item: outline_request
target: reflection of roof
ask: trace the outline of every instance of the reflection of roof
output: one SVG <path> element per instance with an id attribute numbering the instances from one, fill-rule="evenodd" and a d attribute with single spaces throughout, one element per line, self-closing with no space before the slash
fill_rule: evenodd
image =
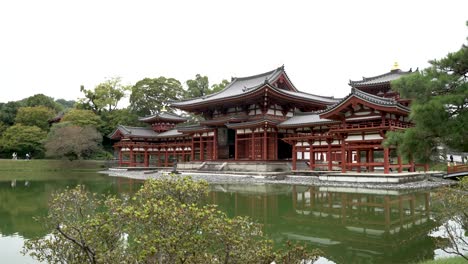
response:
<path id="1" fill-rule="evenodd" d="M 301 127 L 309 125 L 314 125 L 332 123 L 340 123 L 340 121 L 338 121 L 322 118 L 322 120 L 317 112 L 298 112 L 300 113 L 295 113 L 295 115 L 287 120 L 279 124 L 278 127 L 288 128 L 289 127 Z"/>
<path id="2" fill-rule="evenodd" d="M 409 112 L 410 110 L 409 108 L 399 103 L 392 98 L 385 98 L 367 93 L 357 89 L 353 88 L 352 89 L 351 93 L 336 104 L 331 106 L 324 110 L 319 112 L 320 115 L 326 114 L 331 112 L 343 105 L 352 98 L 357 98 L 369 103 L 375 105 L 386 107 L 391 107 L 396 108 L 405 112 Z"/>
<path id="3" fill-rule="evenodd" d="M 152 123 L 159 121 L 167 121 L 176 123 L 185 122 L 187 119 L 178 115 L 172 113 L 166 112 L 161 112 L 150 116 L 142 117 L 138 118 L 138 120 L 143 122 Z"/>
<path id="4" fill-rule="evenodd" d="M 401 77 L 402 76 L 409 74 L 413 72 L 411 68 L 410 70 L 405 72 L 400 70 L 401 69 L 397 69 L 395 70 L 391 70 L 390 72 L 372 77 L 363 77 L 363 80 L 357 81 L 351 81 L 350 79 L 349 85 L 353 87 L 367 86 L 372 85 L 376 85 L 381 84 L 388 83 Z"/>
<path id="5" fill-rule="evenodd" d="M 284 67 L 280 67 L 272 71 L 252 76 L 238 78 L 234 78 L 229 85 L 219 92 L 196 98 L 183 101 L 175 101 L 171 102 L 172 106 L 181 108 L 181 107 L 193 105 L 206 104 L 213 102 L 217 102 L 233 98 L 241 98 L 247 95 L 252 94 L 267 85 L 270 89 L 275 91 L 284 95 L 295 97 L 302 99 L 307 99 L 321 102 L 325 104 L 335 103 L 337 100 L 331 97 L 326 97 L 299 92 L 290 81 L 286 74 Z M 283 76 L 284 76 L 284 80 L 290 84 L 289 90 L 273 86 L 273 84 Z"/>

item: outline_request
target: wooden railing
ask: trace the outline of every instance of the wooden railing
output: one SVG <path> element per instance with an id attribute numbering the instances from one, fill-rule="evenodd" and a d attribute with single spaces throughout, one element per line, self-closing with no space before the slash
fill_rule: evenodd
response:
<path id="1" fill-rule="evenodd" d="M 460 165 L 448 166 L 447 168 L 447 172 L 448 174 L 452 173 L 461 172 L 467 171 L 468 173 L 468 165 L 464 164 L 465 165 Z"/>

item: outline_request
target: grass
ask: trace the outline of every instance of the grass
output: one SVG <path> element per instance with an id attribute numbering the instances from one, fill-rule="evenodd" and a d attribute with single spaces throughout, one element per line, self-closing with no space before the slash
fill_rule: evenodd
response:
<path id="1" fill-rule="evenodd" d="M 84 172 L 88 173 L 91 172 L 95 172 L 105 169 L 105 161 L 83 160 L 78 161 L 58 160 L 48 160 L 44 159 L 40 160 L 22 160 L 0 159 L 0 181 L 5 180 L 14 180 L 12 179 L 20 180 L 24 179 L 31 180 L 52 179 L 50 178 L 58 177 L 62 178 L 66 176 L 76 175 Z"/>
<path id="2" fill-rule="evenodd" d="M 449 257 L 447 258 L 441 258 L 441 259 L 426 261 L 418 263 L 420 264 L 467 264 L 468 262 L 468 261 L 464 259 L 461 257 Z"/>

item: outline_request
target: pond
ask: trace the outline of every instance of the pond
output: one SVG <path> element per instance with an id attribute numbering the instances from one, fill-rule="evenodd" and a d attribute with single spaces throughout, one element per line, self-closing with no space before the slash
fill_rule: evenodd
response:
<path id="1" fill-rule="evenodd" d="M 407 263 L 433 259 L 437 248 L 429 235 L 432 229 L 439 225 L 430 218 L 434 208 L 430 191 L 406 191 L 360 190 L 326 187 L 328 188 L 275 184 L 213 184 L 208 198 L 209 202 L 216 204 L 230 216 L 242 215 L 251 217 L 264 225 L 264 230 L 279 246 L 289 240 L 301 242 L 322 250 L 328 259 L 336 263 Z M 90 190 L 97 193 L 134 193 L 142 182 L 125 178 L 111 177 L 93 172 L 49 172 L 45 175 L 30 177 L 23 172 L 0 172 L 0 253 L 3 263 L 36 263 L 33 259 L 20 253 L 24 239 L 46 235 L 47 231 L 32 218 L 46 215 L 48 208 L 47 204 L 51 194 L 68 186 L 83 184 Z"/>

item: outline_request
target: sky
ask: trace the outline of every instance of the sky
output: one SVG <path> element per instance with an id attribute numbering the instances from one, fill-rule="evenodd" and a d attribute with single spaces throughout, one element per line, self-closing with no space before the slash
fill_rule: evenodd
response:
<path id="1" fill-rule="evenodd" d="M 405 70 L 428 67 L 428 60 L 442 58 L 450 52 L 457 51 L 466 41 L 468 29 L 465 24 L 468 19 L 468 0 L 421 1 L 341 1 L 337 0 L 325 1 L 258 1 L 252 0 L 218 1 L 158 1 L 82 0 L 78 1 L 16 0 L 0 2 L 0 102 L 16 101 L 39 93 L 58 99 L 76 100 L 82 97 L 80 86 L 90 89 L 109 78 L 120 76 L 124 85 L 132 85 L 144 78 L 155 78 L 161 76 L 176 78 L 183 83 L 199 74 L 209 76 L 210 84 L 219 83 L 223 79 L 253 75 L 272 70 L 283 65 L 294 85 L 301 91 L 318 95 L 342 97 L 350 93 L 349 80 L 358 80 L 390 71 L 395 61 Z"/>

